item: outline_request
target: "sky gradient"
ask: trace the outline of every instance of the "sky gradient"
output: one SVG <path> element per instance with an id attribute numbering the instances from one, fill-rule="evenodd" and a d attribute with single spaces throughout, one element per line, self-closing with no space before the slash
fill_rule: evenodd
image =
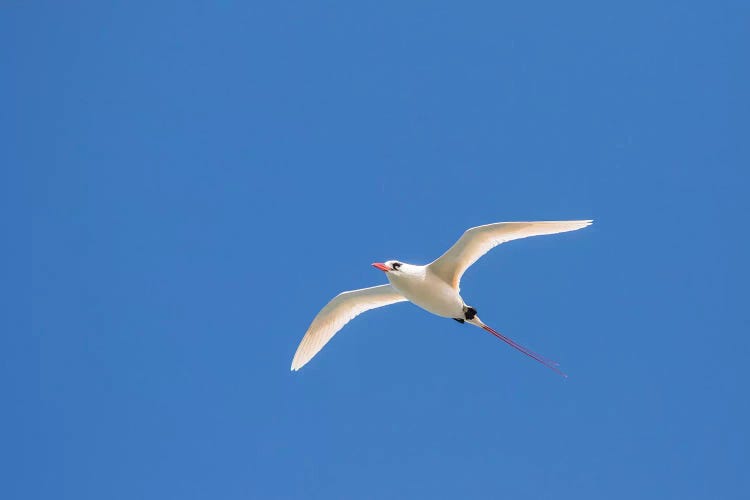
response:
<path id="1" fill-rule="evenodd" d="M 748 2 L 384 2 L 356 6 L 350 2 L 83 2 L 9 2 L 0 18 L 0 47 L 5 60 L 3 134 L 7 205 L 31 199 L 31 324 L 8 329 L 2 375 L 7 384 L 2 498 L 111 499 L 284 498 L 741 499 L 749 495 L 747 256 L 750 8 Z M 407 302 L 372 311 L 350 322 L 300 373 L 289 372 L 292 355 L 315 313 L 338 292 L 385 282 L 370 262 L 396 259 L 419 264 L 435 259 L 469 227 L 502 220 L 592 219 L 586 230 L 513 242 L 494 249 L 464 275 L 461 294 L 489 325 L 559 363 L 570 376 L 565 380 L 478 329 L 430 315 Z"/>

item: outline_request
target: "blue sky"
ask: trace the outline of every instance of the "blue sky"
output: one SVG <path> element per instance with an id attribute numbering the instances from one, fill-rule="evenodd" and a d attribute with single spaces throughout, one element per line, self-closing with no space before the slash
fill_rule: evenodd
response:
<path id="1" fill-rule="evenodd" d="M 7 210 L 17 201 L 31 198 L 31 324 L 8 329 L 2 375 L 6 383 L 3 498 L 127 499 L 202 498 L 511 498 L 515 499 L 748 498 L 748 408 L 747 230 L 750 9 L 744 1 L 522 2 L 156 2 L 10 2 L 0 18 L 0 44 L 5 64 L 3 130 Z M 384 282 L 370 262 L 391 259 L 428 263 L 471 226 L 504 220 L 595 218 L 595 225 L 580 232 L 513 242 L 489 253 L 465 275 L 461 292 L 488 324 L 560 363 L 571 378 L 565 380 L 481 331 L 429 315 L 409 303 L 369 312 L 348 325 L 302 372 L 288 372 L 294 350 L 315 313 L 337 292 Z"/>

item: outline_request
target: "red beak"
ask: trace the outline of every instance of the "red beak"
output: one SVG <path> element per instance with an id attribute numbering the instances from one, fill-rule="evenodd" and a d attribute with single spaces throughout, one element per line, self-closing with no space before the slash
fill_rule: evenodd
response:
<path id="1" fill-rule="evenodd" d="M 372 266 L 385 272 L 389 272 L 391 269 L 386 266 L 385 264 L 381 263 L 373 263 Z"/>

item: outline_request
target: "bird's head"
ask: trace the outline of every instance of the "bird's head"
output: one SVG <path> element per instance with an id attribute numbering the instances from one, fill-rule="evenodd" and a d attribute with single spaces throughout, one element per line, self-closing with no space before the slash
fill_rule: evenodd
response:
<path id="1" fill-rule="evenodd" d="M 373 263 L 372 266 L 384 272 L 388 273 L 392 273 L 395 275 L 408 272 L 409 265 L 396 260 L 390 260 L 383 263 Z"/>

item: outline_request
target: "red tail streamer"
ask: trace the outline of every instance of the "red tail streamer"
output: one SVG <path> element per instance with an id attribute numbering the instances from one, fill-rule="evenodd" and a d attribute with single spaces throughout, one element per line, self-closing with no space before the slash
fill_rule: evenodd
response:
<path id="1" fill-rule="evenodd" d="M 544 357 L 520 345 L 513 340 L 498 332 L 486 325 L 482 325 L 482 328 L 521 352 L 544 365 L 553 370 L 563 377 L 567 378 L 568 376 L 558 368 L 559 363 Z"/>

